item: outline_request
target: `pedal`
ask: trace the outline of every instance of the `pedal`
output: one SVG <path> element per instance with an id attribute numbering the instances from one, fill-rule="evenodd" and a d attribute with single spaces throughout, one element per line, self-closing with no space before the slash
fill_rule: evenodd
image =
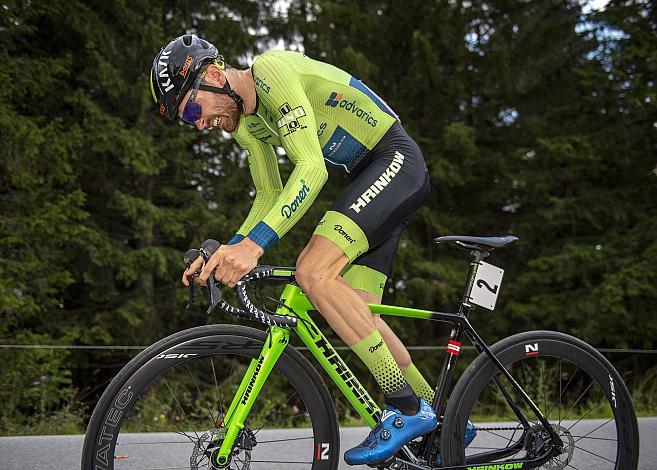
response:
<path id="1" fill-rule="evenodd" d="M 375 463 L 367 464 L 369 467 L 378 469 L 379 470 L 390 468 L 389 465 L 393 463 L 397 459 L 393 456 L 384 461 Z"/>

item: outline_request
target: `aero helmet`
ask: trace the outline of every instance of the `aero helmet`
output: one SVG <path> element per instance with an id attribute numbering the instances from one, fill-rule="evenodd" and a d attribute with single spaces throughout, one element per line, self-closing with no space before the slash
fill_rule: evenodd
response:
<path id="1" fill-rule="evenodd" d="M 202 65 L 208 63 L 214 63 L 223 68 L 224 62 L 216 47 L 207 41 L 193 34 L 187 34 L 174 39 L 155 56 L 152 67 L 150 77 L 151 92 L 154 100 L 159 106 L 160 114 L 170 120 L 175 120 L 177 116 L 179 105 L 193 84 Z"/>

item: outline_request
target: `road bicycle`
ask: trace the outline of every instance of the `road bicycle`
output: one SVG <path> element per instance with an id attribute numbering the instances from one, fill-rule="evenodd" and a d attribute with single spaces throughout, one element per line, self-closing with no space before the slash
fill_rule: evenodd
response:
<path id="1" fill-rule="evenodd" d="M 154 344 L 132 359 L 111 382 L 96 405 L 87 429 L 82 458 L 82 469 L 152 469 L 156 468 L 215 469 L 284 468 L 336 469 L 341 459 L 339 422 L 332 398 L 318 370 L 289 342 L 293 330 L 367 426 L 373 427 L 382 411 L 312 319 L 313 305 L 294 281 L 294 268 L 258 266 L 235 286 L 238 308 L 225 301 L 213 275 L 207 282 L 209 308 L 266 326 L 266 331 L 241 325 L 213 324 L 180 331 Z M 514 236 L 492 237 L 451 236 L 434 239 L 439 243 L 449 243 L 470 253 L 470 267 L 457 313 L 451 313 L 368 303 L 372 313 L 447 323 L 452 326 L 433 402 L 440 423 L 435 431 L 406 444 L 393 458 L 374 466 L 381 468 L 425 470 L 432 468 L 474 470 L 593 468 L 636 469 L 638 462 L 639 442 L 637 421 L 629 392 L 616 369 L 593 347 L 570 335 L 552 331 L 530 331 L 507 337 L 488 347 L 468 319 L 476 305 L 492 309 L 499 293 L 503 271 L 483 261 L 493 251 L 518 240 Z M 277 308 L 267 308 L 265 298 L 254 299 L 248 290 L 270 281 L 282 281 L 286 284 L 279 299 L 269 299 Z M 477 354 L 449 394 L 463 339 L 467 338 Z M 185 259 L 188 264 L 200 254 L 207 261 L 219 243 L 208 239 L 199 250 L 190 250 Z M 466 448 L 464 438 L 469 418 L 476 425 L 476 437 Z M 194 299 L 194 288 L 191 282 L 190 305 Z"/>

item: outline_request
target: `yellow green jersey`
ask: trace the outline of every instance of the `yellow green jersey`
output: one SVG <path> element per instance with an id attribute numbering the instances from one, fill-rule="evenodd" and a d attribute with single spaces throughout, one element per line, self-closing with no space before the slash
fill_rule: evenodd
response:
<path id="1" fill-rule="evenodd" d="M 235 132 L 235 138 L 242 148 L 247 151 L 249 165 L 256 189 L 256 196 L 251 211 L 232 242 L 247 236 L 266 250 L 273 245 L 299 220 L 316 198 L 328 177 L 326 162 L 350 172 L 364 159 L 396 120 L 397 116 L 381 99 L 359 80 L 337 67 L 311 59 L 299 53 L 288 51 L 269 51 L 256 59 L 252 67 L 257 103 L 254 114 L 242 116 Z M 282 186 L 275 147 L 282 147 L 295 167 L 286 184 Z"/>

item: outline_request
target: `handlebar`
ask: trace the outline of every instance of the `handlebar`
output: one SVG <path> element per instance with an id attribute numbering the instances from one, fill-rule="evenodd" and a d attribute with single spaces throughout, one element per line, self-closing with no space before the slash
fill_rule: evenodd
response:
<path id="1" fill-rule="evenodd" d="M 293 279 L 293 274 L 276 275 L 274 266 L 257 266 L 240 280 L 234 288 L 238 304 L 242 308 L 238 308 L 223 300 L 220 288 L 220 283 L 215 279 L 214 270 L 206 282 L 208 290 L 208 305 L 207 314 L 211 313 L 217 306 L 221 311 L 238 318 L 256 321 L 271 326 L 276 326 L 289 329 L 297 326 L 297 318 L 286 315 L 278 315 L 267 312 L 255 306 L 248 296 L 245 283 L 256 280 L 263 280 L 268 278 Z M 201 255 L 206 263 L 221 245 L 217 240 L 209 239 L 203 243 L 199 249 L 190 249 L 184 256 L 185 263 L 188 267 Z M 200 272 L 200 267 L 192 276 L 188 276 L 190 292 L 187 308 L 191 307 L 196 297 L 196 291 L 194 285 L 194 279 Z"/>

